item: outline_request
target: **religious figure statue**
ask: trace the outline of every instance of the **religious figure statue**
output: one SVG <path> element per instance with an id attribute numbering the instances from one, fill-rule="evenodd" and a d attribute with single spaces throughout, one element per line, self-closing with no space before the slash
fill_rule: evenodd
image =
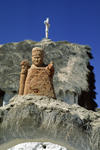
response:
<path id="1" fill-rule="evenodd" d="M 21 69 L 20 78 L 20 82 L 19 95 L 33 94 L 46 96 L 50 98 L 54 98 L 54 99 L 56 98 L 53 85 L 54 66 L 53 62 L 52 61 L 49 65 L 45 65 L 43 62 L 44 54 L 44 50 L 42 48 L 36 47 L 32 49 L 32 61 L 33 63 L 29 69 L 29 64 L 27 60 L 23 60 L 21 63 Z"/>
<path id="2" fill-rule="evenodd" d="M 46 32 L 46 37 L 48 40 L 48 34 L 50 25 L 49 22 L 49 18 L 47 18 L 44 22 L 44 24 L 46 25 L 45 34 Z"/>

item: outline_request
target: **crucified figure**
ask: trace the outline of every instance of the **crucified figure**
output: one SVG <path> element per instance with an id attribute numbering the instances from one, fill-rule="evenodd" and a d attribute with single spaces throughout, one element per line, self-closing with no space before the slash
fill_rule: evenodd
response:
<path id="1" fill-rule="evenodd" d="M 45 32 L 46 36 L 47 40 L 48 38 L 48 34 L 50 25 L 49 22 L 49 18 L 47 18 L 44 22 L 44 23 L 46 26 Z"/>

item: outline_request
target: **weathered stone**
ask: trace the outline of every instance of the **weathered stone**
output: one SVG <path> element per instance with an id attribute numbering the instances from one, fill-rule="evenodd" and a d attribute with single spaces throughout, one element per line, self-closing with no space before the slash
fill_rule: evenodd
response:
<path id="1" fill-rule="evenodd" d="M 100 113 L 100 108 L 98 108 L 97 107 L 96 112 Z"/>
<path id="2" fill-rule="evenodd" d="M 72 105 L 72 106 L 58 99 L 59 100 L 50 99 L 45 96 L 40 96 L 32 95 L 33 94 L 29 95 L 16 96 L 11 99 L 9 104 L 5 106 L 0 108 L 0 146 L 1 150 L 6 150 L 20 143 L 29 142 L 49 142 L 63 146 L 71 150 L 99 150 L 100 148 L 100 114 L 96 112 L 86 110 L 86 109 L 76 104 Z"/>
<path id="3" fill-rule="evenodd" d="M 49 64 L 52 60 L 54 63 L 55 67 L 55 71 L 53 79 L 54 87 L 57 99 L 58 98 L 60 98 L 67 102 L 71 104 L 78 100 L 78 104 L 88 109 L 90 109 L 94 110 L 97 106 L 93 99 L 95 99 L 95 94 L 94 90 L 95 88 L 94 83 L 95 81 L 93 71 L 93 67 L 89 64 L 89 60 L 93 57 L 90 51 L 91 48 L 89 46 L 85 46 L 77 44 L 75 44 L 65 41 L 54 42 L 47 39 L 40 42 L 37 42 L 29 40 L 24 41 L 16 43 L 8 43 L 0 46 L 0 88 L 5 94 L 9 92 L 13 94 L 19 91 L 19 83 L 20 75 L 19 77 L 20 71 L 20 62 L 25 59 L 29 61 L 29 64 L 32 64 L 31 59 L 31 54 L 32 48 L 37 47 L 43 48 L 45 53 L 44 56 L 44 64 Z M 73 99 L 69 98 L 69 95 L 73 95 Z M 68 100 L 71 99 L 71 101 Z"/>
<path id="4" fill-rule="evenodd" d="M 50 98 L 56 98 L 54 90 L 53 83 L 54 67 L 53 62 L 51 62 L 47 67 L 43 62 L 44 53 L 43 49 L 39 48 L 40 47 L 36 47 L 32 49 L 32 61 L 33 63 L 29 69 L 29 65 L 28 61 L 22 61 L 21 65 L 22 67 L 22 69 L 20 75 L 20 86 L 19 95 L 22 95 L 33 94 L 46 96 Z"/>

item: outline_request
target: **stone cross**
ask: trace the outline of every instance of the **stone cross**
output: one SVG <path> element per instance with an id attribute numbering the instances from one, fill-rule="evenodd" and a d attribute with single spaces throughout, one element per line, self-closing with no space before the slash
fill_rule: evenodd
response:
<path id="1" fill-rule="evenodd" d="M 50 25 L 49 22 L 49 18 L 47 18 L 44 22 L 44 23 L 46 26 L 45 32 L 46 36 L 47 40 L 48 38 L 48 34 Z"/>

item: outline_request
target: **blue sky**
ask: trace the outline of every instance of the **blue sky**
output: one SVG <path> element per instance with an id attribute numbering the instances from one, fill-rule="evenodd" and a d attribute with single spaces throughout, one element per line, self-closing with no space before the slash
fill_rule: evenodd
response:
<path id="1" fill-rule="evenodd" d="M 92 49 L 92 54 L 94 58 L 90 62 L 94 67 L 95 78 L 96 80 L 95 86 L 96 86 L 97 97 L 96 101 L 100 109 L 100 78 L 99 80 L 100 74 L 100 66 L 99 68 L 100 60 L 100 49 L 99 51 L 100 45 L 100 0 L 0 0 L 0 44 L 3 44 L 13 42 L 17 42 L 29 39 L 32 40 L 37 41 L 41 41 L 45 36 L 45 28 L 44 21 L 48 16 L 50 20 L 49 38 L 53 41 L 61 41 L 66 40 L 72 43 L 77 43 L 83 45 L 89 45 Z"/>

